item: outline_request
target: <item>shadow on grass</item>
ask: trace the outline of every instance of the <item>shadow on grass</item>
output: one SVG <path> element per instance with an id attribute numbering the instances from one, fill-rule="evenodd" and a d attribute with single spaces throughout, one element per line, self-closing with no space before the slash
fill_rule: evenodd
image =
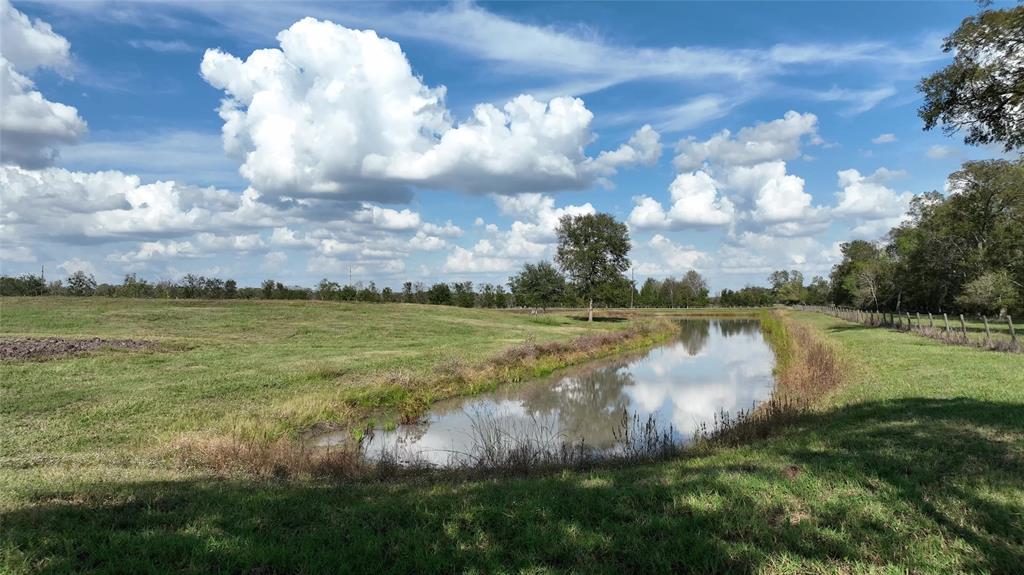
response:
<path id="1" fill-rule="evenodd" d="M 870 326 L 858 324 L 843 324 L 839 325 L 831 325 L 824 329 L 829 333 L 839 333 L 843 332 L 867 330 L 880 329 L 876 326 Z"/>
<path id="2" fill-rule="evenodd" d="M 628 321 L 628 318 L 615 316 L 599 316 L 595 315 L 593 319 L 594 323 L 598 322 L 617 323 Z M 588 316 L 571 316 L 572 320 L 587 322 L 588 320 Z"/>
<path id="3" fill-rule="evenodd" d="M 33 505 L 8 513 L 4 519 L 4 552 L 53 573 L 76 570 L 275 573 L 279 572 L 570 571 L 601 572 L 752 572 L 765 569 L 806 571 L 859 570 L 885 564 L 902 571 L 1015 573 L 1024 562 L 1024 501 L 1018 497 L 1024 489 L 1024 410 L 1020 406 L 964 399 L 932 400 L 919 399 L 861 404 L 805 419 L 775 439 L 744 448 L 657 465 L 517 479 L 462 482 L 320 485 L 211 480 L 93 485 L 70 492 L 38 492 Z"/>

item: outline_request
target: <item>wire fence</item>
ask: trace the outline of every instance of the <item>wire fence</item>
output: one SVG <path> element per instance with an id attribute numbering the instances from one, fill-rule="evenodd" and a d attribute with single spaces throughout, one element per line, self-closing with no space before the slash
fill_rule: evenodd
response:
<path id="1" fill-rule="evenodd" d="M 928 312 L 924 313 L 871 311 L 835 306 L 817 306 L 797 305 L 796 309 L 821 313 L 847 321 L 871 327 L 882 327 L 915 333 L 951 344 L 971 346 L 1000 351 L 1021 352 L 1022 348 L 1011 316 L 1007 315 L 1002 318 L 989 318 L 985 315 L 967 318 L 962 314 L 952 318 L 946 313 L 939 315 Z"/>

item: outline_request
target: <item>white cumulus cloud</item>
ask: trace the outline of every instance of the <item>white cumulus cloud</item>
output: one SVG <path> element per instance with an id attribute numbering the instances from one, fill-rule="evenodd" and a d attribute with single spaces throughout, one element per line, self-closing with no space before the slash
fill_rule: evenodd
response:
<path id="1" fill-rule="evenodd" d="M 780 119 L 743 128 L 734 136 L 729 130 L 725 130 L 702 142 L 690 137 L 679 142 L 676 148 L 675 167 L 681 171 L 697 169 L 706 161 L 712 161 L 720 165 L 733 166 L 751 165 L 768 161 L 790 159 L 798 156 L 801 144 L 805 137 L 810 138 L 811 142 L 817 141 L 817 118 L 814 114 L 789 111 Z"/>
<path id="2" fill-rule="evenodd" d="M 560 97 L 544 101 L 522 94 L 500 107 L 487 103 L 477 105 L 468 119 L 455 123 L 445 105 L 445 87 L 428 87 L 414 72 L 398 44 L 371 31 L 352 30 L 331 22 L 305 18 L 278 34 L 279 48 L 257 50 L 244 60 L 217 50 L 207 50 L 200 67 L 204 79 L 227 94 L 220 109 L 225 150 L 242 161 L 241 173 L 260 192 L 276 195 L 306 195 L 325 194 L 363 199 L 381 199 L 382 194 L 400 195 L 407 185 L 461 190 L 473 193 L 508 193 L 582 188 L 628 164 L 654 162 L 661 151 L 656 132 L 646 125 L 623 147 L 591 159 L 583 150 L 594 138 L 589 126 L 594 116 L 579 98 Z"/>
<path id="3" fill-rule="evenodd" d="M 13 8 L 7 0 L 0 0 L 0 65 L 0 138 L 3 142 L 0 162 L 35 169 L 52 164 L 58 153 L 58 145 L 76 142 L 86 132 L 86 124 L 74 107 L 48 100 L 35 88 L 35 84 L 26 74 L 40 68 L 49 68 L 63 73 L 70 69 L 70 45 L 67 40 L 53 31 L 49 24 L 38 20 L 32 21 L 21 12 Z"/>
<path id="4" fill-rule="evenodd" d="M 636 204 L 629 217 L 629 222 L 639 228 L 675 228 L 691 226 L 715 226 L 731 223 L 734 218 L 734 207 L 731 201 L 719 193 L 719 185 L 710 175 L 703 171 L 678 174 L 669 187 L 671 205 L 667 213 L 658 201 L 650 197 L 642 196 L 636 199 Z"/>
<path id="5" fill-rule="evenodd" d="M 841 215 L 861 217 L 867 219 L 889 218 L 899 216 L 905 212 L 913 195 L 909 192 L 900 194 L 878 182 L 886 180 L 890 171 L 882 169 L 871 176 L 865 176 L 855 169 L 842 170 L 837 173 L 840 190 L 837 194 L 835 212 Z"/>

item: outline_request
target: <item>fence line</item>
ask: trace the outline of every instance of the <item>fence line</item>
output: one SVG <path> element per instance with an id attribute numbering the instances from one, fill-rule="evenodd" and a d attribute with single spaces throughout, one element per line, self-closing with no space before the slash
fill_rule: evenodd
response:
<path id="1" fill-rule="evenodd" d="M 926 326 L 920 312 L 915 312 L 916 324 L 910 312 L 897 313 L 881 311 L 869 311 L 837 306 L 818 306 L 796 305 L 794 309 L 816 312 L 848 321 L 872 327 L 885 327 L 915 333 L 952 344 L 972 346 L 1001 351 L 1022 352 L 1022 345 L 1018 339 L 1011 315 L 1005 317 L 1009 332 L 1009 341 L 993 338 L 988 316 L 980 316 L 984 323 L 984 339 L 974 339 L 969 336 L 967 324 L 963 314 L 959 314 L 959 327 L 951 327 L 950 319 L 947 313 L 942 314 L 943 327 L 936 327 L 933 315 L 929 312 Z"/>

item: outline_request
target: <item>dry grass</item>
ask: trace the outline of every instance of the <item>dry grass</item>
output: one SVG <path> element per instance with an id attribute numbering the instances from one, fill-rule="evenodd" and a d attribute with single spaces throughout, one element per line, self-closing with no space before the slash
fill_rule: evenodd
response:
<path id="1" fill-rule="evenodd" d="M 224 436 L 183 436 L 170 447 L 183 467 L 199 469 L 227 476 L 238 475 L 283 479 L 294 478 L 323 478 L 350 479 L 367 475 L 369 471 L 363 460 L 359 442 L 343 447 L 321 448 L 309 448 L 302 442 L 286 439 L 281 439 L 265 442 L 242 440 Z"/>
<path id="2" fill-rule="evenodd" d="M 820 334 L 806 324 L 790 320 L 782 312 L 764 312 L 761 316 L 762 329 L 776 354 L 776 386 L 771 399 L 750 410 L 732 414 L 723 412 L 717 415 L 712 425 L 698 431 L 700 443 L 711 444 L 737 445 L 754 440 L 767 438 L 777 432 L 779 428 L 796 422 L 822 403 L 822 399 L 845 383 L 848 371 L 843 356 Z"/>
<path id="3" fill-rule="evenodd" d="M 788 320 L 784 318 L 782 322 L 790 342 L 789 352 L 790 356 L 776 375 L 776 395 L 785 400 L 810 405 L 822 396 L 842 385 L 846 371 L 842 357 L 832 344 L 806 324 Z"/>

